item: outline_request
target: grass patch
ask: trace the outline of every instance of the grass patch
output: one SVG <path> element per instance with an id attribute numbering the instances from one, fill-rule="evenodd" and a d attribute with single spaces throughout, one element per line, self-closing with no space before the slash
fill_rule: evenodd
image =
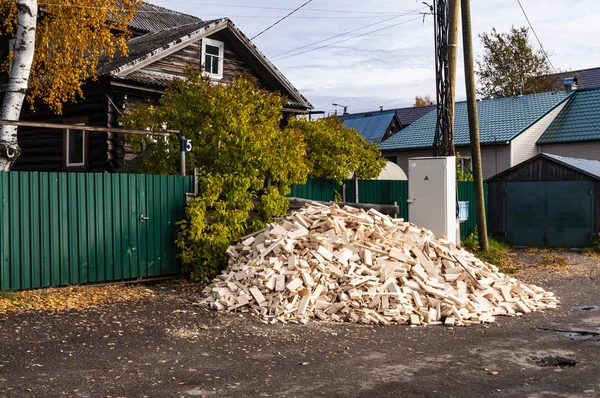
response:
<path id="1" fill-rule="evenodd" d="M 594 257 L 598 257 L 599 254 L 600 256 L 600 233 L 596 234 L 591 243 L 591 245 L 581 250 L 582 253 L 594 256 Z"/>
<path id="2" fill-rule="evenodd" d="M 540 256 L 539 265 L 547 267 L 564 267 L 569 265 L 569 261 L 566 258 L 555 253 L 545 253 Z"/>
<path id="3" fill-rule="evenodd" d="M 14 300 L 15 298 L 15 293 L 11 291 L 0 291 L 0 299 L 10 300 Z"/>
<path id="4" fill-rule="evenodd" d="M 462 241 L 462 246 L 470 251 L 483 261 L 497 266 L 501 272 L 508 274 L 513 274 L 517 272 L 517 268 L 515 265 L 511 251 L 511 245 L 505 238 L 495 237 L 488 237 L 488 251 L 484 252 L 480 250 L 478 239 L 477 231 L 475 231 L 467 238 Z"/>

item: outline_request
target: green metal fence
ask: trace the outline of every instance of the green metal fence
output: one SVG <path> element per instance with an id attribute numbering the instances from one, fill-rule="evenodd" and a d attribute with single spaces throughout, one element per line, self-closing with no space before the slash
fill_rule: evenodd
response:
<path id="1" fill-rule="evenodd" d="M 475 230 L 477 225 L 476 220 L 476 214 L 475 195 L 474 182 L 470 181 L 463 182 L 462 180 L 457 183 L 458 197 L 458 201 L 468 201 L 469 205 L 468 220 L 461 223 L 460 228 L 462 240 L 472 234 Z M 484 195 L 486 214 L 486 219 L 488 216 L 488 185 L 484 183 Z"/>
<path id="2" fill-rule="evenodd" d="M 176 222 L 184 217 L 185 193 L 192 191 L 193 181 L 192 177 L 142 175 L 74 173 L 0 172 L 0 290 L 12 290 L 85 283 L 114 281 L 179 273 L 179 266 L 175 251 Z"/>
<path id="3" fill-rule="evenodd" d="M 392 204 L 397 203 L 399 207 L 398 217 L 408 220 L 408 181 L 384 180 L 359 180 L 359 201 L 363 203 L 384 204 Z M 333 180 L 315 179 L 309 179 L 305 185 L 298 185 L 292 186 L 292 192 L 290 196 L 323 201 L 332 201 L 336 191 L 341 192 L 343 188 Z M 476 226 L 475 209 L 474 184 L 472 181 L 465 182 L 459 181 L 457 185 L 459 201 L 469 201 L 469 216 L 466 222 L 461 223 L 461 238 L 465 238 L 475 231 Z M 355 184 L 354 180 L 347 180 L 346 185 L 346 202 L 355 202 Z M 484 188 L 487 216 L 487 203 L 488 187 L 485 183 Z"/>

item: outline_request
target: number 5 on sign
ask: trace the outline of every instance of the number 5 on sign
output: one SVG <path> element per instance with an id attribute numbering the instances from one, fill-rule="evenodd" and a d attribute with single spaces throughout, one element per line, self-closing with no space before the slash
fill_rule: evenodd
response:
<path id="1" fill-rule="evenodd" d="M 190 139 L 181 138 L 180 141 L 180 151 L 183 152 L 190 152 L 192 149 L 192 140 Z"/>

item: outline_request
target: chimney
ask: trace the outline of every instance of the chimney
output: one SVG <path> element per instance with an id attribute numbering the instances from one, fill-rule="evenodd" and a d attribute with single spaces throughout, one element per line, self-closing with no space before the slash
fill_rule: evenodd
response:
<path id="1" fill-rule="evenodd" d="M 565 91 L 568 91 L 577 90 L 578 86 L 578 81 L 577 77 L 568 77 L 563 80 L 564 88 L 565 86 Z"/>
<path id="2" fill-rule="evenodd" d="M 380 110 L 380 112 L 383 112 L 383 106 L 379 106 Z"/>

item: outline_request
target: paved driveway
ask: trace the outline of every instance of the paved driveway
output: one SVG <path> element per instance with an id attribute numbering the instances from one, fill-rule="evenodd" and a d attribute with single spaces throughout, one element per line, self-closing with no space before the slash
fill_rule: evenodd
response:
<path id="1" fill-rule="evenodd" d="M 570 252 L 558 254 L 567 258 L 572 265 L 550 270 L 545 267 L 528 267 L 519 277 L 554 291 L 562 298 L 562 307 L 557 311 L 536 313 L 519 318 L 498 318 L 498 323 L 485 326 L 447 328 L 443 327 L 371 326 L 314 322 L 304 325 L 267 325 L 247 316 L 216 314 L 195 305 L 200 287 L 171 284 L 150 287 L 157 293 L 153 299 L 112 305 L 91 310 L 54 313 L 26 313 L 0 317 L 0 397 L 184 397 L 199 396 L 234 397 L 600 397 L 600 267 L 597 260 Z M 538 253 L 518 252 L 519 261 L 535 263 Z"/>

